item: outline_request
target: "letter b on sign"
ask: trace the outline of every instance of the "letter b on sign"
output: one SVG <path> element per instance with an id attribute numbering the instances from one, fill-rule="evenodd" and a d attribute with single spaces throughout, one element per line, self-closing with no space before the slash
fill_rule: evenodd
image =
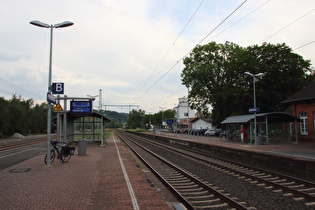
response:
<path id="1" fill-rule="evenodd" d="M 55 94 L 64 94 L 64 83 L 53 83 L 52 86 L 52 93 Z"/>

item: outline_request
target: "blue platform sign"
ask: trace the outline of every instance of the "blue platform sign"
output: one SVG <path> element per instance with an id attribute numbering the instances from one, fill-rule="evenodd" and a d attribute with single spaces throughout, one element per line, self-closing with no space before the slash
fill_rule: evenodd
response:
<path id="1" fill-rule="evenodd" d="M 52 83 L 52 93 L 55 94 L 64 94 L 64 83 Z"/>
<path id="2" fill-rule="evenodd" d="M 92 113 L 92 101 L 70 101 L 70 112 L 73 113 L 83 114 L 84 113 Z"/>
<path id="3" fill-rule="evenodd" d="M 171 119 L 169 119 L 165 121 L 167 122 L 165 123 L 169 124 L 173 124 L 173 120 Z"/>
<path id="4" fill-rule="evenodd" d="M 261 112 L 260 111 L 260 107 L 257 107 L 253 108 L 249 108 L 249 113 Z"/>

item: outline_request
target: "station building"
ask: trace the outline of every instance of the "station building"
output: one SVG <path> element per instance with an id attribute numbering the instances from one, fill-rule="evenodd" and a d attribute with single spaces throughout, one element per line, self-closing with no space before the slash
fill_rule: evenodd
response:
<path id="1" fill-rule="evenodd" d="M 256 114 L 257 132 L 256 140 L 259 141 L 258 144 L 266 144 L 276 142 L 315 142 L 315 81 L 308 86 L 294 94 L 280 103 L 285 104 L 289 104 L 289 108 L 282 112 L 260 113 Z M 248 115 L 233 116 L 227 117 L 224 121 L 220 122 L 227 131 L 227 138 L 230 140 L 240 141 L 243 143 L 254 143 L 254 114 L 250 114 Z"/>
<path id="2" fill-rule="evenodd" d="M 299 137 L 301 141 L 311 142 L 315 142 L 315 82 L 314 82 L 309 85 L 295 94 L 291 96 L 282 102 L 284 104 L 290 104 L 290 107 L 285 111 L 297 117 L 301 120 L 299 124 Z"/>
<path id="3" fill-rule="evenodd" d="M 195 118 L 196 118 L 195 110 L 192 110 L 189 106 L 188 99 L 185 97 L 181 98 L 179 98 L 178 106 L 174 107 L 174 109 L 176 112 L 176 121 L 177 121 L 176 125 L 177 129 L 191 129 L 192 127 L 191 120 Z"/>

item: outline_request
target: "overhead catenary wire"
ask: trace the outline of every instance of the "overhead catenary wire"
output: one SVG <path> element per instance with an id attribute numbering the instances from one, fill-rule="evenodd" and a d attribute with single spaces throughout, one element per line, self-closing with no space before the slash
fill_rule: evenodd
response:
<path id="1" fill-rule="evenodd" d="M 293 24 L 306 16 L 315 10 L 315 9 L 312 9 L 312 10 L 306 13 L 292 22 L 287 25 L 276 32 L 272 34 L 263 40 L 262 42 L 264 42 L 273 36 L 277 34 L 287 28 Z"/>
<path id="2" fill-rule="evenodd" d="M 218 28 L 228 19 L 239 9 L 248 1 L 246 0 L 245 0 L 224 19 L 212 30 L 199 42 L 196 45 L 196 46 L 203 42 L 206 38 L 210 35 Z M 178 61 L 177 61 L 155 82 L 143 93 L 132 103 L 134 104 L 139 100 L 154 86 L 163 78 L 180 62 Z M 194 49 L 192 49 L 184 55 L 180 60 L 182 60 Z"/>
<path id="3" fill-rule="evenodd" d="M 183 32 L 186 28 L 197 12 L 201 6 L 203 4 L 204 0 L 202 0 L 199 5 L 196 9 L 183 28 L 173 43 L 168 49 L 162 58 L 158 63 L 156 67 L 154 68 L 149 77 L 145 80 L 143 85 L 139 90 L 136 95 L 136 97 L 139 93 L 144 87 L 148 81 L 152 78 L 154 73 L 163 61 L 175 44 Z"/>
<path id="4" fill-rule="evenodd" d="M 257 11 L 270 2 L 272 1 L 270 0 L 268 0 L 262 4 L 255 9 L 250 12 L 246 15 L 229 26 L 223 30 L 219 33 L 209 39 L 211 40 L 220 35 L 232 27 L 236 25 L 252 14 Z M 166 98 L 168 98 L 172 97 L 174 95 L 178 92 L 180 91 L 177 91 L 171 95 L 169 95 L 171 96 Z M 163 103 L 163 105 L 167 104 L 165 103 L 167 102 Z M 162 106 L 161 104 L 160 106 Z"/>
<path id="5" fill-rule="evenodd" d="M 235 22 L 223 30 L 219 33 L 209 39 L 211 40 L 215 38 L 220 35 L 226 31 L 240 22 L 255 12 L 260 9 L 272 0 L 269 0 L 267 1 L 252 11 L 246 15 Z"/>
<path id="6" fill-rule="evenodd" d="M 309 45 L 313 43 L 315 43 L 315 39 L 314 41 L 309 42 L 301 46 L 294 49 L 292 50 L 295 50 L 300 49 Z"/>
<path id="7" fill-rule="evenodd" d="M 9 85 L 18 89 L 20 89 L 20 91 L 24 92 L 32 96 L 34 96 L 38 98 L 42 98 L 43 97 L 39 96 L 38 95 L 31 92 L 21 87 L 19 87 L 19 86 L 12 83 L 1 78 L 0 79 L 0 80 L 4 82 L 9 84 Z M 18 94 L 18 91 L 14 91 L 14 94 L 12 91 L 11 93 L 7 91 L 3 90 L 0 91 L 3 92 L 4 92 L 8 94 L 12 94 L 12 96 Z M 10 92 L 12 89 L 13 88 L 10 88 Z M 25 98 L 29 98 L 24 96 L 23 96 Z M 21 93 L 20 95 L 22 95 Z"/>
<path id="8" fill-rule="evenodd" d="M 199 42 L 198 42 L 196 46 L 203 42 L 206 38 L 210 35 L 218 28 L 228 19 L 240 8 L 248 1 L 246 0 L 244 1 L 233 11 L 222 21 L 211 31 Z"/>

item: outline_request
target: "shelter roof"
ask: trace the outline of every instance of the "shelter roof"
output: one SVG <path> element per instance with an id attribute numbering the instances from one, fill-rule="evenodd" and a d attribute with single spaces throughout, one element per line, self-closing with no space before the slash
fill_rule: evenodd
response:
<path id="1" fill-rule="evenodd" d="M 72 119 L 76 119 L 82 117 L 92 117 L 101 118 L 99 119 L 103 118 L 104 122 L 110 122 L 110 119 L 109 119 L 104 115 L 98 112 L 93 110 L 93 112 L 91 113 L 71 113 L 69 110 L 67 113 L 67 118 Z M 64 115 L 61 115 L 61 119 L 63 116 Z M 54 119 L 57 117 L 52 118 Z"/>
<path id="2" fill-rule="evenodd" d="M 268 116 L 269 119 L 275 119 L 279 121 L 283 121 L 287 120 L 292 121 L 299 120 L 300 119 L 295 116 L 288 113 L 282 112 L 271 112 L 269 113 L 262 113 L 256 114 L 256 117 L 263 117 Z M 232 124 L 247 123 L 251 120 L 254 119 L 254 114 L 249 114 L 251 115 L 245 115 L 231 116 L 222 121 L 221 124 Z"/>

